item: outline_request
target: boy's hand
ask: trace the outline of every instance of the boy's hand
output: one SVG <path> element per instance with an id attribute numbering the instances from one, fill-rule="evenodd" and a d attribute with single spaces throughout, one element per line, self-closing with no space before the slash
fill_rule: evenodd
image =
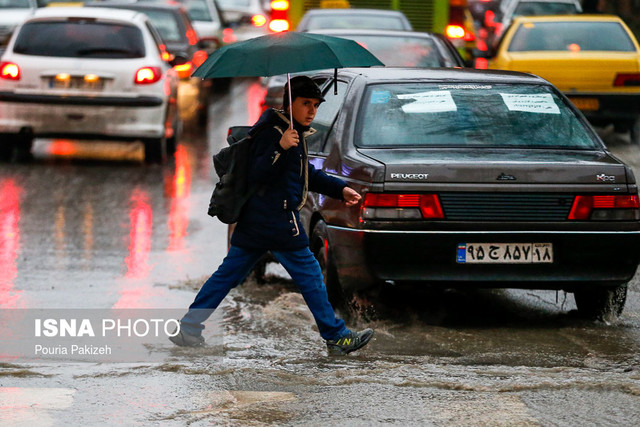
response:
<path id="1" fill-rule="evenodd" d="M 361 199 L 361 197 L 359 193 L 353 189 L 347 186 L 343 188 L 342 195 L 343 193 L 343 198 L 347 207 L 353 206 L 357 204 Z"/>
<path id="2" fill-rule="evenodd" d="M 299 142 L 299 138 L 298 134 L 296 130 L 289 127 L 284 133 L 281 138 L 279 142 L 280 146 L 285 150 L 298 146 Z"/>

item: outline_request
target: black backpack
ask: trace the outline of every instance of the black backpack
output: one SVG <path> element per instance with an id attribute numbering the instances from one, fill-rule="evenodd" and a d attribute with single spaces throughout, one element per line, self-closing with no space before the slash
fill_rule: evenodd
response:
<path id="1" fill-rule="evenodd" d="M 250 126 L 234 126 L 229 129 L 229 135 L 226 141 L 230 144 L 212 157 L 215 170 L 220 179 L 215 186 L 208 208 L 208 214 L 213 217 L 217 216 L 222 223 L 231 224 L 237 222 L 243 206 L 259 187 L 255 185 L 250 187 L 248 180 L 248 173 L 250 165 L 251 148 L 255 135 L 262 130 L 264 126 L 254 131 L 252 135 L 249 135 Z"/>

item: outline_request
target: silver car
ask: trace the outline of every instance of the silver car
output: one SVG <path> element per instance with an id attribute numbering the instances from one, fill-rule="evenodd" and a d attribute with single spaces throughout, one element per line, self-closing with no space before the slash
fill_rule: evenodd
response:
<path id="1" fill-rule="evenodd" d="M 145 14 L 135 11 L 95 8 L 45 8 L 39 10 L 15 31 L 0 64 L 0 154 L 6 159 L 13 154 L 22 159 L 28 159 L 34 137 L 66 137 L 92 139 L 140 140 L 145 144 L 145 161 L 154 162 L 164 160 L 169 140 L 177 138 L 181 125 L 177 109 L 178 77 L 171 64 L 162 57 L 167 54 L 161 47 L 160 37 L 150 23 Z"/>

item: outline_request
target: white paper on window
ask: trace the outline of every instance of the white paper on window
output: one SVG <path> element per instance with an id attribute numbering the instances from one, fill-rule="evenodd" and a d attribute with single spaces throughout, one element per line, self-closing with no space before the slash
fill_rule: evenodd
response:
<path id="1" fill-rule="evenodd" d="M 518 111 L 542 114 L 560 114 L 560 111 L 551 94 L 509 94 L 501 93 L 504 102 L 510 111 Z"/>
<path id="2" fill-rule="evenodd" d="M 424 113 L 447 112 L 457 111 L 457 107 L 451 95 L 451 91 L 433 91 L 409 94 L 401 95 L 396 96 L 399 99 L 413 99 L 416 101 L 404 105 L 401 107 L 404 113 Z"/>

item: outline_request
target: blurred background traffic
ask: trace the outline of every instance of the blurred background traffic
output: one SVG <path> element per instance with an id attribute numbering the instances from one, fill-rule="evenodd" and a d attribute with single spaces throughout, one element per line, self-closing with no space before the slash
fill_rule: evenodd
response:
<path id="1" fill-rule="evenodd" d="M 146 162 L 162 162 L 173 155 L 182 131 L 202 129 L 207 124 L 209 107 L 215 96 L 228 90 L 231 81 L 190 78 L 193 71 L 219 47 L 270 33 L 285 31 L 317 32 L 356 40 L 389 66 L 420 67 L 465 67 L 501 69 L 529 72 L 543 77 L 561 89 L 595 126 L 612 126 L 617 133 L 628 134 L 635 144 L 640 139 L 640 50 L 637 39 L 640 28 L 640 0 L 233 0 L 117 0 L 78 2 L 63 0 L 0 0 L 0 157 L 5 160 L 29 160 L 34 137 L 104 138 L 144 143 Z M 145 14 L 148 22 L 141 23 L 142 41 L 139 57 L 151 52 L 161 60 L 123 61 L 130 46 L 109 46 L 106 32 L 97 45 L 75 49 L 74 45 L 85 44 L 88 36 L 68 35 L 72 28 L 87 28 L 92 22 L 103 26 L 100 13 L 88 13 L 89 8 L 123 9 Z M 283 76 L 262 79 L 261 109 L 281 106 Z M 105 71 L 105 59 L 115 59 L 122 74 Z M 113 108 L 126 107 L 128 118 L 118 117 Z M 128 43 L 134 35 L 120 35 L 120 43 Z M 140 70 L 150 75 L 138 81 Z M 95 124 L 97 117 L 105 118 L 101 126 Z M 48 37 L 42 36 L 46 26 Z"/>

